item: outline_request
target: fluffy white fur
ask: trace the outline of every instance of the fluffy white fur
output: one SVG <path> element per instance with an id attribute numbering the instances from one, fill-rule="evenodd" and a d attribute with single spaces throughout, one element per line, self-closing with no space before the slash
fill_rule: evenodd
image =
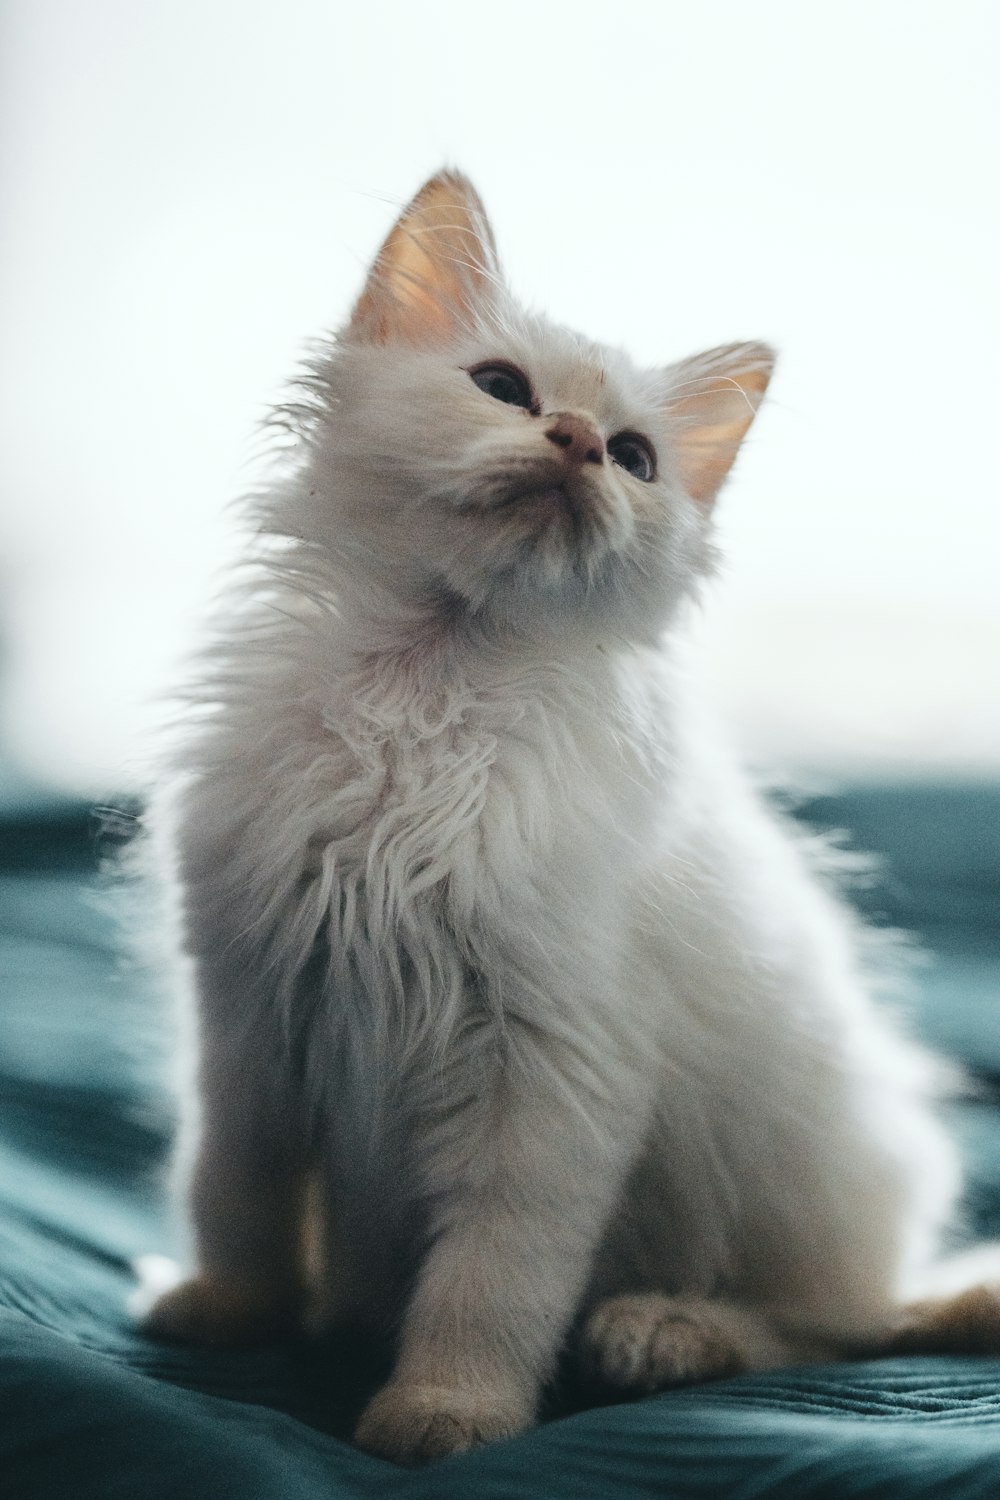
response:
<path id="1" fill-rule="evenodd" d="M 290 458 L 254 505 L 259 539 L 249 573 L 221 612 L 202 678 L 201 706 L 151 821 L 176 891 L 200 1034 L 199 1113 L 190 1183 L 199 1267 L 152 1309 L 153 1333 L 206 1340 L 259 1337 L 291 1320 L 362 1317 L 399 1330 L 397 1370 L 360 1421 L 359 1442 L 403 1462 L 437 1456 L 529 1425 L 557 1353 L 576 1327 L 584 1359 L 600 1381 L 629 1389 L 883 1346 L 896 1322 L 905 1277 L 927 1265 L 956 1193 L 956 1165 L 927 1104 L 929 1068 L 870 1003 L 847 914 L 813 880 L 797 847 L 728 762 L 671 650 L 683 607 L 711 566 L 711 503 L 767 383 L 769 351 L 746 344 L 653 372 L 518 309 L 503 284 L 481 205 L 464 179 L 445 173 L 428 184 L 393 229 L 347 328 L 317 359 L 282 419 L 295 433 Z M 546 433 L 561 412 L 608 438 L 640 432 L 657 452 L 658 474 L 647 483 L 603 457 L 573 463 Z M 529 375 L 537 409 L 521 410 L 478 389 L 468 369 L 499 359 Z"/>

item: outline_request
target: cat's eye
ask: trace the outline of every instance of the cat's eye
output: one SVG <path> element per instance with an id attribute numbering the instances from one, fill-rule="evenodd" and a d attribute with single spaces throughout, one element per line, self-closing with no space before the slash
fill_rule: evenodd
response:
<path id="1" fill-rule="evenodd" d="M 639 434 L 631 432 L 623 432 L 608 440 L 607 448 L 608 454 L 614 462 L 638 479 L 644 482 L 651 482 L 656 476 L 656 462 L 654 450 L 649 442 Z"/>
<path id="2" fill-rule="evenodd" d="M 473 367 L 467 371 L 475 385 L 486 394 L 505 404 L 530 410 L 535 408 L 534 396 L 528 379 L 517 367 L 506 362 L 494 361 Z"/>

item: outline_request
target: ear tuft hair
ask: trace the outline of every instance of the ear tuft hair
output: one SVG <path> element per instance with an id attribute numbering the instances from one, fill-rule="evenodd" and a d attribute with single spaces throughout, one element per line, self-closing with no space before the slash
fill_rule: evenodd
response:
<path id="1" fill-rule="evenodd" d="M 480 198 L 469 180 L 457 171 L 443 170 L 429 180 L 403 211 L 379 251 L 348 325 L 347 337 L 359 342 L 384 344 L 399 341 L 425 346 L 445 342 L 470 320 L 477 306 L 488 299 L 501 278 L 493 233 Z"/>
<path id="2" fill-rule="evenodd" d="M 674 449 L 685 488 L 694 499 L 707 505 L 712 503 L 726 478 L 742 442 L 763 399 L 775 363 L 775 352 L 767 345 L 755 342 L 718 347 L 669 367 L 667 413 L 674 432 Z"/>

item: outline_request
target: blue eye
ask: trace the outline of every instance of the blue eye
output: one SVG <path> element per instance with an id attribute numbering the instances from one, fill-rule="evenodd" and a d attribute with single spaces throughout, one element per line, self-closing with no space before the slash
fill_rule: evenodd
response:
<path id="1" fill-rule="evenodd" d="M 656 463 L 655 454 L 650 443 L 638 433 L 626 432 L 617 435 L 608 441 L 607 452 L 614 462 L 638 479 L 644 482 L 651 482 L 656 477 Z"/>
<path id="2" fill-rule="evenodd" d="M 535 404 L 530 384 L 527 378 L 516 366 L 503 362 L 492 362 L 473 367 L 468 372 L 474 384 L 487 395 L 500 402 L 532 411 Z"/>

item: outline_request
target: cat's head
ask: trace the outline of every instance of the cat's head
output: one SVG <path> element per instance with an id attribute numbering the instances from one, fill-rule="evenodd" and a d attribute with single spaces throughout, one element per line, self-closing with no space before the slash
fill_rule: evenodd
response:
<path id="1" fill-rule="evenodd" d="M 464 177 L 447 171 L 430 180 L 400 216 L 376 258 L 351 319 L 313 376 L 320 412 L 310 432 L 309 494 L 301 493 L 296 528 L 362 590 L 368 582 L 406 606 L 436 607 L 514 626 L 591 620 L 627 635 L 650 636 L 710 565 L 710 509 L 766 389 L 774 357 L 762 344 L 733 345 L 663 368 L 637 369 L 621 352 L 596 345 L 518 307 L 502 279 L 490 226 L 478 196 Z"/>

